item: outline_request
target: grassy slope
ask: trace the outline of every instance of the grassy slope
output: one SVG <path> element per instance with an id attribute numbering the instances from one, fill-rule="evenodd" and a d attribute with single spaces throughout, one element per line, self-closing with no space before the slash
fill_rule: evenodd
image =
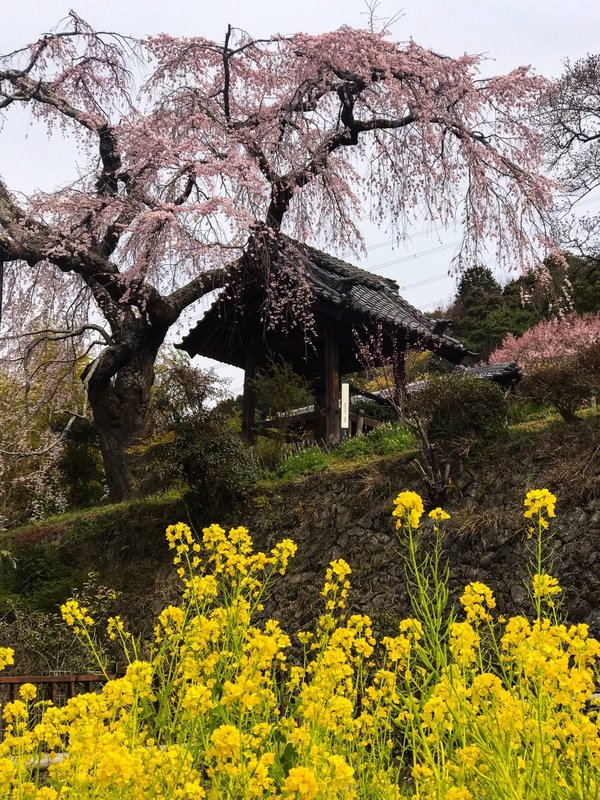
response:
<path id="1" fill-rule="evenodd" d="M 24 594 L 32 606 L 49 610 L 69 594 L 72 587 L 80 585 L 91 570 L 99 573 L 101 581 L 129 593 L 143 592 L 153 586 L 160 568 L 168 559 L 163 533 L 167 525 L 178 520 L 191 521 L 182 497 L 171 495 L 72 512 L 1 534 L 0 547 L 14 554 L 18 567 L 15 572 L 5 559 L 0 580 L 0 595 Z M 355 471 L 360 481 L 384 482 L 393 474 L 395 485 L 406 464 L 416 453 L 411 437 L 397 430 L 351 441 L 338 450 L 319 455 L 314 447 L 286 461 L 281 470 L 259 484 L 246 509 L 232 510 L 230 520 L 222 520 L 223 524 L 235 524 L 269 511 L 271 496 L 279 499 L 300 482 L 315 486 L 309 475 L 318 473 L 328 482 L 335 479 L 335 474 Z M 556 418 L 513 424 L 506 440 L 493 445 L 477 459 L 489 472 L 498 458 L 512 460 L 519 465 L 525 459 L 540 459 L 545 454 L 551 454 L 543 473 L 548 483 L 561 484 L 574 503 L 589 490 L 585 480 L 596 480 L 588 468 L 595 442 L 600 442 L 600 415 L 596 411 L 569 427 Z M 274 528 L 281 527 L 274 518 Z"/>

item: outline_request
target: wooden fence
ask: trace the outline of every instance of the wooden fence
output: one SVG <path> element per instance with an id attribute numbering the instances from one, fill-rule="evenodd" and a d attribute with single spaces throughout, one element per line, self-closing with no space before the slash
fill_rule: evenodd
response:
<path id="1" fill-rule="evenodd" d="M 37 689 L 36 701 L 48 700 L 58 707 L 63 706 L 71 697 L 86 692 L 98 691 L 108 680 L 104 675 L 92 674 L 63 674 L 58 675 L 0 676 L 0 712 L 5 703 L 17 699 L 20 687 L 24 684 L 33 684 Z M 42 713 L 42 709 L 38 707 L 31 710 L 30 725 L 40 721 Z M 0 715 L 0 742 L 4 733 L 4 723 Z"/>
<path id="2" fill-rule="evenodd" d="M 20 686 L 24 684 L 33 684 L 38 690 L 38 700 L 50 700 L 56 705 L 63 705 L 69 698 L 84 692 L 95 691 L 108 681 L 104 675 L 92 674 L 61 674 L 63 675 L 0 676 L 0 705 L 17 698 Z"/>

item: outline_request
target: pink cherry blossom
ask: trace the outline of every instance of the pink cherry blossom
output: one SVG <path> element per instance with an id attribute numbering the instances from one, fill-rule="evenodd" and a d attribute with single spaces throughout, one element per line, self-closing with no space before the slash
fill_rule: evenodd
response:
<path id="1" fill-rule="evenodd" d="M 600 342 L 600 314 L 579 315 L 574 312 L 553 319 L 541 321 L 518 337 L 509 335 L 502 344 L 490 357 L 490 363 L 514 361 L 525 371 L 545 360 L 573 356 Z"/>

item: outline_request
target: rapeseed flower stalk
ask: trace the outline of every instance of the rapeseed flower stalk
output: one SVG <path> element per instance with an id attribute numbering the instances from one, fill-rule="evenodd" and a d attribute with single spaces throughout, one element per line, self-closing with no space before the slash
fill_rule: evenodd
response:
<path id="1" fill-rule="evenodd" d="M 447 662 L 447 640 L 448 626 L 451 620 L 447 618 L 449 567 L 442 557 L 442 536 L 439 523 L 451 518 L 447 512 L 438 507 L 429 512 L 428 516 L 433 522 L 433 541 L 426 547 L 422 546 L 424 533 L 420 523 L 425 510 L 421 497 L 414 492 L 406 491 L 399 494 L 395 499 L 393 515 L 396 519 L 397 534 L 402 548 L 401 555 L 404 561 L 408 588 L 413 614 L 422 622 L 424 633 L 424 646 L 419 649 L 417 661 L 421 662 L 419 671 L 422 679 L 427 680 L 439 675 Z"/>
<path id="2" fill-rule="evenodd" d="M 461 612 L 448 608 L 448 566 L 443 557 L 441 525 L 449 515 L 435 508 L 423 524 L 424 510 L 418 494 L 401 492 L 396 506 L 399 537 L 411 585 L 412 616 L 400 621 L 395 632 L 377 642 L 369 616 L 348 613 L 351 567 L 340 558 L 328 566 L 321 595 L 324 608 L 315 630 L 298 635 L 305 653 L 302 664 L 291 658 L 291 640 L 276 620 L 256 618 L 273 577 L 285 571 L 296 546 L 286 539 L 267 553 L 255 553 L 247 529 L 210 526 L 198 537 L 182 522 L 167 529 L 167 538 L 181 582 L 181 602 L 166 607 L 157 617 L 152 642 L 138 643 L 117 616 L 108 621 L 109 637 L 123 646 L 128 666 L 124 676 L 107 682 L 99 693 L 75 696 L 62 708 L 38 699 L 34 685 L 23 684 L 17 698 L 1 707 L 3 740 L 0 744 L 0 797 L 7 800 L 231 800 L 261 798 L 265 800 L 476 800 L 592 798 L 600 793 L 600 722 L 595 698 L 600 648 L 586 626 L 560 623 L 553 603 L 561 588 L 554 577 L 541 569 L 549 528 L 539 522 L 553 517 L 555 500 L 547 490 L 533 490 L 525 506 L 527 519 L 538 523 L 531 589 L 534 614 L 504 619 L 497 617 L 493 591 L 479 580 L 469 583 L 460 598 Z M 94 622 L 86 608 L 70 600 L 62 608 L 66 620 L 101 663 L 104 653 L 95 645 Z M 0 647 L 0 666 L 12 664 L 12 649 Z M 51 760 L 47 774 L 38 769 L 42 758 Z"/>
<path id="3" fill-rule="evenodd" d="M 554 611 L 555 603 L 553 597 L 562 591 L 556 579 L 544 573 L 545 564 L 550 558 L 548 545 L 550 540 L 549 530 L 549 519 L 555 518 L 556 497 L 546 489 L 533 489 L 527 493 L 524 502 L 524 518 L 532 522 L 528 530 L 529 539 L 534 543 L 530 546 L 531 556 L 530 568 L 531 586 L 529 590 L 536 612 L 537 619 L 541 618 L 542 608 L 545 604 Z"/>

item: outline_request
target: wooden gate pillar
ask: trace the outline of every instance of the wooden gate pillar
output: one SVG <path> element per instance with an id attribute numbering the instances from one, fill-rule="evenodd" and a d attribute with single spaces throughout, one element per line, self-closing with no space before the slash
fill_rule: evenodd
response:
<path id="1" fill-rule="evenodd" d="M 325 391 L 325 440 L 327 444 L 336 444 L 340 442 L 341 435 L 340 392 L 340 374 L 338 342 L 335 337 L 334 324 L 329 320 L 325 320 L 323 335 L 324 341 Z"/>

